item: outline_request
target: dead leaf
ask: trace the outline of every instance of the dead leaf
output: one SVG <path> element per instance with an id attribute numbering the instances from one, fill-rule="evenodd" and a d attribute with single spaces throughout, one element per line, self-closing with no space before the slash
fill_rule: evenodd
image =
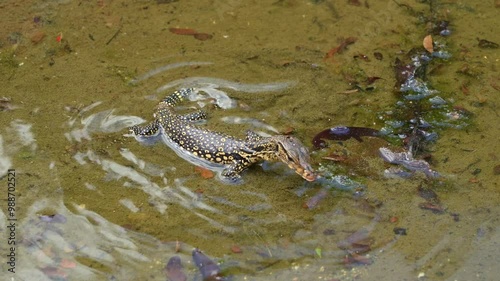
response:
<path id="1" fill-rule="evenodd" d="M 205 41 L 211 39 L 213 36 L 211 34 L 203 33 L 197 33 L 193 35 L 195 39 L 202 41 Z"/>
<path id="2" fill-rule="evenodd" d="M 201 177 L 203 177 L 205 179 L 209 179 L 214 177 L 214 173 L 211 171 L 207 169 L 202 167 L 196 166 L 195 169 L 196 172 L 200 173 Z"/>
<path id="3" fill-rule="evenodd" d="M 427 35 L 424 39 L 423 42 L 423 46 L 428 52 L 433 53 L 433 40 L 431 35 Z"/>

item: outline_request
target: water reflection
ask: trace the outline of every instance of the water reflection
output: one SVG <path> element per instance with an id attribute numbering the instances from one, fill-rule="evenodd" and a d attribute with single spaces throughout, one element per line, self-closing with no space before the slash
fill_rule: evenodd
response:
<path id="1" fill-rule="evenodd" d="M 128 231 L 122 227 L 111 223 L 97 213 L 85 209 L 83 205 L 71 205 L 72 210 L 68 209 L 60 198 L 54 199 L 45 198 L 38 201 L 29 207 L 26 217 L 20 221 L 19 225 L 22 230 L 22 241 L 18 248 L 23 266 L 19 266 L 16 276 L 24 280 L 107 280 L 111 278 L 117 280 L 138 280 L 144 277 L 144 268 L 156 268 L 158 273 L 151 269 L 151 276 L 158 276 L 153 280 L 164 280 L 159 269 L 165 260 L 164 256 L 174 251 L 176 242 L 162 243 L 150 236 Z"/>
<path id="2" fill-rule="evenodd" d="M 225 247 L 236 245 L 239 250 L 231 255 L 214 257 L 215 261 L 221 261 L 221 273 L 225 276 L 261 273 L 259 277 L 253 277 L 247 280 L 265 280 L 268 272 L 285 279 L 306 274 L 332 279 L 337 273 L 332 268 L 341 269 L 348 266 L 371 264 L 370 252 L 376 247 L 384 246 L 387 242 L 377 241 L 372 234 L 379 226 L 379 208 L 372 203 L 351 197 L 350 193 L 337 193 L 340 197 L 339 206 L 332 206 L 329 211 L 316 214 L 308 213 L 299 204 L 292 210 L 281 210 L 269 193 L 277 191 L 295 194 L 290 199 L 294 201 L 300 196 L 317 193 L 316 189 L 321 183 L 305 183 L 289 175 L 294 173 L 278 163 L 264 163 L 262 167 L 268 177 L 274 178 L 286 186 L 292 184 L 291 193 L 281 187 L 255 188 L 255 183 L 262 184 L 251 172 L 244 175 L 253 178 L 241 188 L 228 187 L 215 180 L 205 181 L 192 174 L 181 171 L 190 166 L 171 155 L 173 161 L 152 162 L 156 158 L 142 152 L 155 148 L 150 146 L 125 146 L 114 152 L 106 154 L 100 153 L 87 144 L 77 148 L 71 159 L 85 171 L 91 171 L 116 188 L 123 188 L 120 198 L 109 198 L 122 206 L 133 216 L 142 216 L 146 219 L 155 215 L 148 212 L 140 201 L 127 195 L 127 188 L 137 189 L 147 195 L 147 205 L 163 216 L 167 227 L 162 230 L 167 236 L 174 226 L 176 232 L 195 236 L 206 241 L 220 241 L 220 236 L 233 236 Z M 190 280 L 199 274 L 190 257 L 190 251 L 195 246 L 203 249 L 204 242 L 199 245 L 192 245 L 192 239 L 162 242 L 151 236 L 129 230 L 136 229 L 133 222 L 120 226 L 112 223 L 101 215 L 86 209 L 84 205 L 72 204 L 69 211 L 61 201 L 51 202 L 44 198 L 31 207 L 28 222 L 23 226 L 33 228 L 29 237 L 39 237 L 36 249 L 28 247 L 29 251 L 43 251 L 44 247 L 60 242 L 47 263 L 39 265 L 31 274 L 38 271 L 68 278 L 68 274 L 74 274 L 83 280 L 111 275 L 120 280 L 119 276 L 154 276 L 159 280 L 164 280 L 163 269 L 170 257 L 178 254 Z M 66 138 L 70 143 L 83 143 L 103 134 L 126 132 L 128 127 L 144 122 L 140 117 L 115 115 L 112 109 L 98 111 L 102 104 L 98 102 L 82 109 L 76 116 L 68 120 Z M 239 125 L 246 123 L 272 132 L 277 130 L 266 124 L 250 118 L 226 117 L 223 121 Z M 50 207 L 52 212 L 68 219 L 65 223 L 41 221 L 40 214 Z M 102 196 L 102 181 L 85 181 L 85 188 L 90 192 Z M 75 268 L 83 268 L 81 273 L 64 267 L 67 262 L 61 265 L 59 260 L 66 260 L 75 264 Z M 345 202 L 359 202 L 361 211 L 352 212 Z M 157 144 L 164 154 L 172 154 L 165 146 Z M 213 192 L 204 192 L 199 189 L 208 189 Z M 177 223 L 187 226 L 183 230 Z M 359 187 L 358 183 L 353 182 L 349 184 Z M 324 191 L 331 193 L 331 189 L 327 187 Z"/>
<path id="3" fill-rule="evenodd" d="M 388 219 L 389 214 L 398 214 L 407 209 L 423 217 L 413 196 L 405 196 L 415 182 L 384 180 L 385 187 L 374 196 L 374 188 L 382 185 L 359 183 L 337 173 L 324 174 L 323 182 L 307 183 L 289 175 L 294 173 L 278 163 L 266 163 L 246 173 L 247 183 L 237 187 L 228 187 L 215 180 L 204 180 L 192 172 L 192 165 L 183 162 L 164 145 L 148 147 L 138 145 L 130 138 L 124 138 L 118 149 L 102 152 L 108 141 L 105 136 L 120 136 L 127 131 L 127 127 L 144 122 L 140 117 L 116 114 L 117 110 L 107 109 L 107 102 L 96 102 L 81 109 L 64 123 L 66 141 L 73 146 L 68 167 L 76 167 L 78 178 L 58 172 L 60 161 L 50 159 L 50 163 L 38 172 L 42 175 L 51 175 L 51 183 L 57 183 L 57 190 L 81 189 L 85 196 L 76 200 L 52 194 L 37 196 L 21 220 L 22 239 L 19 251 L 23 264 L 17 276 L 30 280 L 166 280 L 164 269 L 170 257 L 179 256 L 188 280 L 201 280 L 199 270 L 192 262 L 192 251 L 196 246 L 218 263 L 224 276 L 233 276 L 235 280 L 291 280 L 305 276 L 326 280 L 338 278 L 347 279 L 371 275 L 371 269 L 383 267 L 384 261 L 404 269 L 400 276 L 417 276 L 414 266 L 400 261 L 404 259 L 393 248 L 399 240 L 404 244 L 416 232 L 422 232 L 413 239 L 429 239 L 428 230 L 413 222 L 404 221 L 397 228 L 409 227 L 406 232 L 394 232 L 395 223 Z M 38 138 L 33 131 L 33 125 L 21 120 L 8 123 L 6 130 L 13 134 L 0 136 L 0 171 L 12 168 L 12 159 L 17 156 L 28 159 L 38 156 Z M 423 268 L 432 263 L 432 259 L 461 240 L 448 234 L 430 242 L 432 246 L 419 257 L 417 267 Z M 274 133 L 277 129 L 256 119 L 234 116 L 221 121 L 239 126 L 246 124 Z M 492 242 L 481 237 L 495 236 L 494 221 L 487 221 L 477 235 L 478 241 Z M 85 207 L 94 197 L 111 206 L 113 211 L 93 211 Z M 450 216 L 429 217 L 452 228 L 454 223 Z M 477 208 L 467 215 L 488 219 L 488 211 Z M 303 209 L 301 204 L 309 205 L 316 195 L 321 199 L 321 204 L 313 203 L 314 211 Z M 404 206 L 386 204 L 391 200 L 403 202 Z M 1 213 L 1 230 L 5 229 L 5 214 Z M 113 212 L 118 212 L 120 223 L 113 222 Z M 352 190 L 363 191 L 363 196 L 352 196 Z M 107 189 L 118 190 L 111 197 Z M 145 196 L 139 198 L 134 191 Z"/>

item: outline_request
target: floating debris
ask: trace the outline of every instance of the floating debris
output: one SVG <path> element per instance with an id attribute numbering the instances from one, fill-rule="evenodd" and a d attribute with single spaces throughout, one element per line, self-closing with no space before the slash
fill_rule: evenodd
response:
<path id="1" fill-rule="evenodd" d="M 423 160 L 417 160 L 413 159 L 413 156 L 411 152 L 403 152 L 397 153 L 393 152 L 387 148 L 383 147 L 379 149 L 381 157 L 386 161 L 393 164 L 401 165 L 407 169 L 413 172 L 417 171 L 422 172 L 429 178 L 435 178 L 440 177 L 439 173 L 430 169 L 430 164 Z"/>
<path id="2" fill-rule="evenodd" d="M 393 232 L 397 235 L 407 235 L 407 230 L 406 228 L 396 227 L 393 230 Z"/>
<path id="3" fill-rule="evenodd" d="M 489 41 L 485 39 L 481 39 L 477 38 L 478 42 L 478 46 L 481 48 L 484 48 L 495 49 L 499 48 L 499 44 L 495 43 L 496 42 Z"/>
<path id="4" fill-rule="evenodd" d="M 432 34 L 434 35 L 447 36 L 451 35 L 451 31 L 449 28 L 449 21 L 443 20 L 436 23 L 435 25 L 433 22 L 433 27 L 431 31 Z"/>
<path id="5" fill-rule="evenodd" d="M 376 137 L 380 137 L 380 131 L 375 129 L 362 127 L 356 127 L 339 126 L 333 127 L 322 131 L 315 136 L 312 141 L 315 148 L 322 148 L 326 147 L 326 143 L 323 139 L 344 141 L 353 138 L 360 142 L 364 141 L 360 138 L 365 136 Z"/>
<path id="6" fill-rule="evenodd" d="M 319 246 L 315 248 L 315 251 L 316 255 L 320 258 L 322 258 L 322 250 Z"/>
<path id="7" fill-rule="evenodd" d="M 436 214 L 441 214 L 445 212 L 445 208 L 438 203 L 428 202 L 423 202 L 418 205 L 420 209 L 429 210 Z"/>
<path id="8" fill-rule="evenodd" d="M 317 174 L 322 176 L 318 176 L 316 180 L 323 188 L 305 202 L 304 201 L 303 207 L 307 209 L 312 209 L 319 205 L 321 201 L 329 195 L 328 190 L 336 189 L 343 191 L 351 192 L 354 197 L 362 196 L 366 190 L 366 186 L 359 182 L 353 179 L 339 171 L 335 165 L 325 164 L 320 166 L 317 170 Z"/>
<path id="9" fill-rule="evenodd" d="M 453 99 L 446 99 L 438 95 L 438 91 L 430 88 L 426 81 L 426 70 L 429 63 L 435 58 L 446 59 L 451 56 L 444 48 L 443 44 L 435 46 L 431 56 L 427 53 L 412 53 L 410 56 L 410 62 L 405 64 L 397 57 L 395 64 L 396 87 L 402 95 L 402 99 L 398 101 L 393 109 L 379 113 L 378 119 L 383 121 L 386 124 L 380 130 L 385 139 L 394 142 L 410 138 L 414 140 L 409 144 L 420 149 L 427 143 L 432 142 L 437 140 L 438 136 L 436 129 L 443 128 L 455 128 L 459 129 L 465 127 L 468 123 L 468 118 L 469 114 L 461 114 L 451 103 Z M 419 151 L 412 151 L 415 153 Z"/>
<path id="10" fill-rule="evenodd" d="M 440 175 L 431 169 L 429 163 L 423 160 L 415 160 L 414 156 L 424 151 L 430 143 L 437 141 L 438 137 L 438 130 L 442 128 L 450 128 L 461 129 L 468 125 L 470 115 L 467 110 L 461 110 L 456 106 L 452 105 L 453 99 L 443 98 L 438 91 L 429 86 L 426 79 L 427 67 L 435 58 L 442 59 L 447 59 L 452 56 L 446 51 L 443 43 L 437 44 L 431 37 L 427 37 L 424 43 L 429 52 L 413 51 L 408 54 L 409 62 L 404 64 L 398 57 L 395 62 L 396 89 L 401 93 L 402 99 L 398 100 L 394 108 L 380 113 L 378 117 L 384 124 L 380 130 L 380 134 L 391 143 L 403 145 L 407 152 L 395 153 L 385 148 L 380 149 L 381 156 L 388 162 L 400 165 L 405 169 L 391 167 L 384 171 L 385 177 L 408 177 L 417 171 L 425 173 L 428 178 L 436 178 Z M 448 22 L 439 22 L 440 30 L 447 29 Z M 433 47 L 431 55 L 429 55 L 431 44 Z M 431 34 L 437 34 L 433 30 Z"/>
<path id="11" fill-rule="evenodd" d="M 391 167 L 389 168 L 384 170 L 384 177 L 389 178 L 409 178 L 414 175 L 412 173 L 397 167 Z"/>
<path id="12" fill-rule="evenodd" d="M 322 175 L 322 177 L 318 177 L 317 181 L 323 186 L 327 188 L 336 188 L 342 190 L 356 192 L 356 193 L 364 191 L 366 187 L 360 183 L 356 182 L 345 175 L 335 175 L 324 166 L 318 167 L 318 173 Z"/>
<path id="13" fill-rule="evenodd" d="M 339 46 L 333 48 L 328 51 L 324 58 L 324 60 L 328 59 L 332 57 L 336 54 L 340 54 L 345 50 L 346 50 L 349 45 L 354 44 L 357 40 L 357 38 L 355 37 L 349 37 L 345 39 L 338 45 Z"/>
<path id="14" fill-rule="evenodd" d="M 423 46 L 428 52 L 432 54 L 434 51 L 432 35 L 428 35 L 424 37 L 423 42 Z"/>

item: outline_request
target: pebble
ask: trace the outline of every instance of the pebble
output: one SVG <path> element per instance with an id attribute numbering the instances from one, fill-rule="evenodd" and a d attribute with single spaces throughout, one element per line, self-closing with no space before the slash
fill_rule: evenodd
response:
<path id="1" fill-rule="evenodd" d="M 33 33 L 30 38 L 31 42 L 36 45 L 37 44 L 41 42 L 44 38 L 46 34 L 42 31 L 37 31 Z"/>
<path id="2" fill-rule="evenodd" d="M 407 235 L 407 231 L 406 228 L 395 227 L 394 230 L 393 230 L 396 235 Z"/>
<path id="3" fill-rule="evenodd" d="M 231 251 L 234 253 L 241 253 L 243 252 L 241 248 L 239 246 L 235 245 L 234 245 L 232 246 L 231 247 Z"/>

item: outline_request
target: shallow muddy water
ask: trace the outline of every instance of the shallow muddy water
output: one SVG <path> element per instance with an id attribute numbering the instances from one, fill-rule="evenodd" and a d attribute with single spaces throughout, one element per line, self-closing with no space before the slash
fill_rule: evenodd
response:
<path id="1" fill-rule="evenodd" d="M 0 2 L 0 167 L 2 204 L 0 217 L 2 280 L 168 280 L 203 280 L 191 254 L 196 247 L 217 264 L 225 280 L 493 280 L 500 273 L 499 234 L 500 125 L 499 120 L 500 89 L 498 16 L 500 1 L 209 1 L 205 4 L 192 1 L 4 1 Z M 205 127 L 243 138 L 249 129 L 265 134 L 292 133 L 311 150 L 312 165 L 324 178 L 309 183 L 279 162 L 255 165 L 243 173 L 243 184 L 229 185 L 196 168 L 162 143 L 144 146 L 129 135 L 128 127 L 152 120 L 156 103 L 176 89 L 195 86 L 208 95 L 181 104 L 179 110 L 189 112 L 201 107 L 209 113 Z M 387 163 L 379 156 L 381 146 L 400 153 L 405 142 L 396 131 L 412 124 L 415 115 L 427 121 L 424 132 L 432 132 L 416 159 L 426 161 L 439 176 L 434 178 L 406 169 L 407 179 L 383 172 L 399 165 Z M 412 63 L 409 54 L 427 54 L 428 65 L 418 85 L 431 93 L 426 97 L 404 96 L 394 69 Z M 314 149 L 312 140 L 320 131 L 340 125 L 384 129 L 385 137 L 327 141 L 328 148 Z M 164 268 L 172 257 L 178 256 L 183 266 L 181 277 Z M 433 55 L 423 48 L 424 36 L 433 33 Z"/>

